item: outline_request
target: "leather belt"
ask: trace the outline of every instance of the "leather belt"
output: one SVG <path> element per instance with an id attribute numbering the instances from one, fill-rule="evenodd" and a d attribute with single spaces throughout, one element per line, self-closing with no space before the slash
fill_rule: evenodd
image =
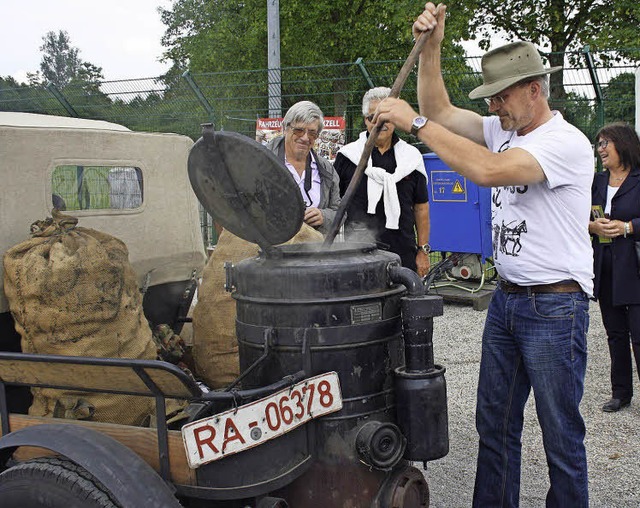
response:
<path id="1" fill-rule="evenodd" d="M 581 286 L 576 281 L 570 280 L 566 280 L 548 284 L 533 285 L 529 286 L 524 286 L 513 283 L 503 279 L 499 279 L 499 285 L 502 290 L 507 293 L 564 293 L 581 292 L 582 290 Z"/>

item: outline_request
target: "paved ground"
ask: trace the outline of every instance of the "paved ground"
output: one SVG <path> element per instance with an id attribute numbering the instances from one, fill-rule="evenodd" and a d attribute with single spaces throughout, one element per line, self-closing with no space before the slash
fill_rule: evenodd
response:
<path id="1" fill-rule="evenodd" d="M 434 347 L 436 363 L 445 365 L 449 405 L 450 453 L 444 458 L 429 464 L 426 474 L 431 492 L 431 508 L 454 508 L 471 506 L 477 448 L 477 436 L 474 425 L 475 395 L 481 348 L 480 339 L 486 311 L 474 311 L 470 305 L 445 304 L 444 316 L 434 319 Z M 610 397 L 609 358 L 605 335 L 597 303 L 591 303 L 591 324 L 588 339 L 589 356 L 585 393 L 581 408 L 587 427 L 586 443 L 590 471 L 590 506 L 596 508 L 640 508 L 640 397 L 636 397 L 631 406 L 618 413 L 603 413 L 600 407 Z M 543 507 L 548 485 L 546 462 L 532 397 L 527 406 L 523 439 L 523 453 L 521 499 L 521 508 Z M 635 377 L 636 394 L 640 393 L 640 381 Z"/>

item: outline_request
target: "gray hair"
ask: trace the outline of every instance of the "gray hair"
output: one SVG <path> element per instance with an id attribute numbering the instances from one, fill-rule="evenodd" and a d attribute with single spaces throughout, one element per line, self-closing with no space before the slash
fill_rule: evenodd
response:
<path id="1" fill-rule="evenodd" d="M 380 101 L 388 97 L 391 91 L 391 88 L 385 87 L 377 87 L 371 89 L 367 91 L 363 97 L 362 104 L 362 110 L 363 116 L 369 115 L 369 109 L 371 101 Z"/>
<path id="2" fill-rule="evenodd" d="M 518 84 L 523 84 L 533 82 L 538 82 L 541 88 L 541 93 L 544 98 L 549 99 L 550 95 L 550 80 L 549 73 L 545 75 L 537 76 L 533 78 L 528 78 L 517 83 Z"/>
<path id="3" fill-rule="evenodd" d="M 548 99 L 550 95 L 550 78 L 549 74 L 548 74 L 541 76 L 537 79 L 540 84 L 541 88 L 541 92 L 544 97 Z"/>
<path id="4" fill-rule="evenodd" d="M 308 124 L 314 121 L 318 123 L 318 133 L 320 133 L 324 126 L 324 117 L 322 112 L 316 104 L 310 101 L 300 101 L 291 106 L 288 110 L 283 120 L 283 128 L 286 129 L 292 124 Z"/>

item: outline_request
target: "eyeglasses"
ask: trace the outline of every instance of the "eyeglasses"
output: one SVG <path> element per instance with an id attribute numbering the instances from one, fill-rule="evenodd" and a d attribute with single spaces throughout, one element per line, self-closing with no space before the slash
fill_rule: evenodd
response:
<path id="1" fill-rule="evenodd" d="M 494 105 L 496 107 L 500 107 L 505 103 L 506 99 L 509 95 L 508 93 L 504 93 L 499 95 L 495 95 L 484 99 L 484 100 L 488 106 Z M 509 88 L 518 88 L 527 85 L 533 81 L 527 80 L 516 84 Z"/>
<path id="2" fill-rule="evenodd" d="M 596 145 L 598 149 L 603 149 L 607 148 L 608 144 L 609 144 L 609 140 L 605 139 L 601 139 Z"/>
<path id="3" fill-rule="evenodd" d="M 501 95 L 495 95 L 495 96 L 484 98 L 484 100 L 489 107 L 493 104 L 496 108 L 502 106 L 505 102 L 505 96 Z"/>
<path id="4" fill-rule="evenodd" d="M 290 127 L 292 131 L 296 136 L 301 137 L 305 135 L 305 133 L 307 134 L 310 139 L 317 139 L 317 138 L 319 134 L 317 130 L 299 127 Z"/>

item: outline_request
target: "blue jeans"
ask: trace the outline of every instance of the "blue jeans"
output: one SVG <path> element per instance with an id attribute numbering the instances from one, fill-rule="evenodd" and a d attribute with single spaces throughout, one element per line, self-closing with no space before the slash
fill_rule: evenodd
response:
<path id="1" fill-rule="evenodd" d="M 479 447 L 473 506 L 479 508 L 518 506 L 521 468 L 521 440 L 525 405 L 532 388 L 534 394 L 538 419 L 541 427 L 549 471 L 550 485 L 546 500 L 546 507 L 575 508 L 588 506 L 587 462 L 584 444 L 585 426 L 578 408 L 583 394 L 587 355 L 586 338 L 589 321 L 587 296 L 583 293 L 506 293 L 497 287 L 489 307 L 483 337 L 476 412 L 476 426 L 479 436 Z"/>

